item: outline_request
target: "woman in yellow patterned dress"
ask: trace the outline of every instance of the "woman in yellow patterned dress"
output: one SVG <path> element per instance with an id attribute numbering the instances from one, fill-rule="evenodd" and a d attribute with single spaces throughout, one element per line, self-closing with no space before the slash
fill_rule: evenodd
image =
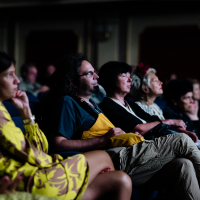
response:
<path id="1" fill-rule="evenodd" d="M 17 189 L 19 191 L 23 191 L 40 194 L 50 197 L 55 197 L 59 199 L 88 199 L 114 199 L 118 200 L 125 199 L 130 199 L 131 193 L 131 179 L 124 173 L 119 171 L 115 171 L 112 163 L 108 155 L 102 151 L 96 151 L 79 154 L 64 160 L 60 155 L 54 155 L 50 156 L 47 154 L 48 150 L 48 143 L 45 136 L 36 123 L 30 109 L 28 99 L 25 92 L 18 90 L 19 79 L 15 75 L 14 59 L 13 59 L 3 52 L 0 52 L 0 177 L 8 175 L 11 180 L 15 179 L 17 176 L 21 176 L 22 180 Z M 13 104 L 19 111 L 24 123 L 25 132 L 23 134 L 20 129 L 16 127 L 9 114 L 2 102 L 7 99 L 11 99 Z"/>

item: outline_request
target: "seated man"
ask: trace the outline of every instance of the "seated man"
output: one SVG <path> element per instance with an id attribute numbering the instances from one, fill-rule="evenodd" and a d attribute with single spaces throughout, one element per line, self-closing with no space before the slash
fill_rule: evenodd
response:
<path id="1" fill-rule="evenodd" d="M 35 65 L 33 64 L 26 64 L 21 67 L 21 75 L 23 79 L 23 81 L 21 81 L 19 85 L 19 89 L 24 91 L 28 92 L 37 97 L 40 92 L 47 92 L 49 89 L 49 87 L 45 85 L 42 86 L 40 83 L 36 82 L 38 71 Z"/>
<path id="2" fill-rule="evenodd" d="M 56 151 L 66 151 L 70 150 L 81 151 L 86 151 L 101 148 L 105 148 L 105 144 L 109 143 L 110 139 L 126 133 L 119 128 L 114 127 L 110 121 L 105 117 L 99 108 L 90 98 L 91 94 L 98 91 L 98 85 L 97 81 L 98 77 L 90 63 L 84 57 L 78 56 L 71 56 L 63 62 L 57 72 L 55 86 L 49 96 L 49 102 L 46 109 L 46 115 L 43 116 L 44 124 L 46 124 L 46 132 L 50 133 L 51 137 L 51 147 Z M 177 134 L 169 135 L 155 139 L 150 141 L 146 140 L 139 136 L 140 140 L 136 141 L 135 144 L 129 147 L 124 147 L 122 144 L 117 147 L 106 150 L 111 157 L 116 168 L 125 172 L 131 177 L 133 186 L 144 186 L 149 189 L 157 189 L 165 187 L 172 186 L 176 195 L 177 199 L 196 199 L 200 198 L 198 181 L 200 177 L 200 169 L 199 165 L 200 159 L 200 152 L 192 140 L 186 135 L 178 132 Z M 81 140 L 83 136 L 88 139 Z M 90 137 L 93 133 L 94 138 Z M 132 133 L 134 138 L 135 134 Z"/>

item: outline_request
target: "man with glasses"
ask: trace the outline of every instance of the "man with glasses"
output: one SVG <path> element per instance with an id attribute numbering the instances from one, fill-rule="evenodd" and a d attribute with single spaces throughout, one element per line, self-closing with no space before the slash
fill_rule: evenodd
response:
<path id="1" fill-rule="evenodd" d="M 31 94 L 37 97 L 39 93 L 43 92 L 47 92 L 49 89 L 49 87 L 45 85 L 42 86 L 40 83 L 36 82 L 38 73 L 38 71 L 35 65 L 31 63 L 27 64 L 24 64 L 21 68 L 21 75 L 23 79 L 20 83 L 19 85 L 19 89 L 23 91 L 29 92 Z"/>
<path id="2" fill-rule="evenodd" d="M 51 135 L 50 147 L 54 152 L 75 151 L 79 151 L 83 152 L 101 148 L 111 137 L 124 134 L 126 133 L 119 128 L 114 127 L 108 131 L 104 130 L 105 128 L 103 121 L 99 125 L 97 120 L 102 113 L 98 106 L 90 99 L 91 94 L 98 91 L 98 76 L 95 72 L 91 64 L 83 56 L 71 56 L 63 61 L 60 67 L 55 74 L 55 87 L 50 94 L 46 109 L 43 118 L 45 126 L 44 132 Z M 124 171 L 131 177 L 133 186 L 141 186 L 151 191 L 156 189 L 165 188 L 169 186 L 173 188 L 176 195 L 177 199 L 200 199 L 200 194 L 198 182 L 200 178 L 200 152 L 192 140 L 185 134 L 178 133 L 178 134 L 169 135 L 151 140 L 147 140 L 133 145 L 129 147 L 117 147 L 106 150 L 112 158 L 115 168 Z M 81 139 L 84 132 L 94 129 L 98 123 L 99 127 L 92 131 L 104 131 L 104 135 L 95 138 L 85 139 Z M 169 145 L 169 148 L 163 148 Z"/>

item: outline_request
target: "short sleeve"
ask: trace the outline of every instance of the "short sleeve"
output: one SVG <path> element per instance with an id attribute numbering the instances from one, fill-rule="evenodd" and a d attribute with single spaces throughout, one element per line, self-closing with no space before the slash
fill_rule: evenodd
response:
<path id="1" fill-rule="evenodd" d="M 72 137 L 79 129 L 87 130 L 95 123 L 95 119 L 88 114 L 84 109 L 79 106 L 75 100 L 68 96 L 64 96 L 66 97 L 61 98 L 56 105 L 53 110 L 51 120 L 51 124 L 54 124 L 53 130 L 54 134 L 56 132 L 62 133 L 61 134 L 68 139 L 72 138 Z"/>

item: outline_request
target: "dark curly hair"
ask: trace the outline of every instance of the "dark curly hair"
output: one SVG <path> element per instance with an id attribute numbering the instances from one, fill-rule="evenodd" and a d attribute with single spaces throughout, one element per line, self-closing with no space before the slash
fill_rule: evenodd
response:
<path id="1" fill-rule="evenodd" d="M 68 95 L 72 97 L 75 97 L 76 93 L 75 94 L 75 90 L 71 83 L 75 84 L 73 85 L 78 85 L 80 80 L 80 77 L 78 76 L 79 72 L 79 68 L 81 65 L 82 61 L 87 60 L 87 58 L 83 55 L 79 54 L 77 55 L 69 56 L 62 61 L 54 75 L 54 88 L 53 92 L 55 97 L 56 95 L 58 99 L 59 98 L 63 96 Z"/>
<path id="2" fill-rule="evenodd" d="M 38 118 L 40 118 L 38 122 L 42 123 L 40 125 L 43 127 L 44 131 L 46 126 L 46 122 L 48 123 L 49 116 L 51 115 L 52 107 L 52 105 L 55 105 L 60 98 L 67 95 L 73 97 L 73 99 L 76 95 L 75 89 L 72 85 L 78 85 L 80 81 L 79 72 L 79 68 L 84 60 L 88 61 L 87 60 L 87 59 L 84 55 L 78 54 L 77 55 L 73 55 L 64 58 L 55 72 L 52 76 L 52 79 L 51 79 L 53 88 L 42 103 L 41 105 L 42 109 L 40 111 Z"/>

